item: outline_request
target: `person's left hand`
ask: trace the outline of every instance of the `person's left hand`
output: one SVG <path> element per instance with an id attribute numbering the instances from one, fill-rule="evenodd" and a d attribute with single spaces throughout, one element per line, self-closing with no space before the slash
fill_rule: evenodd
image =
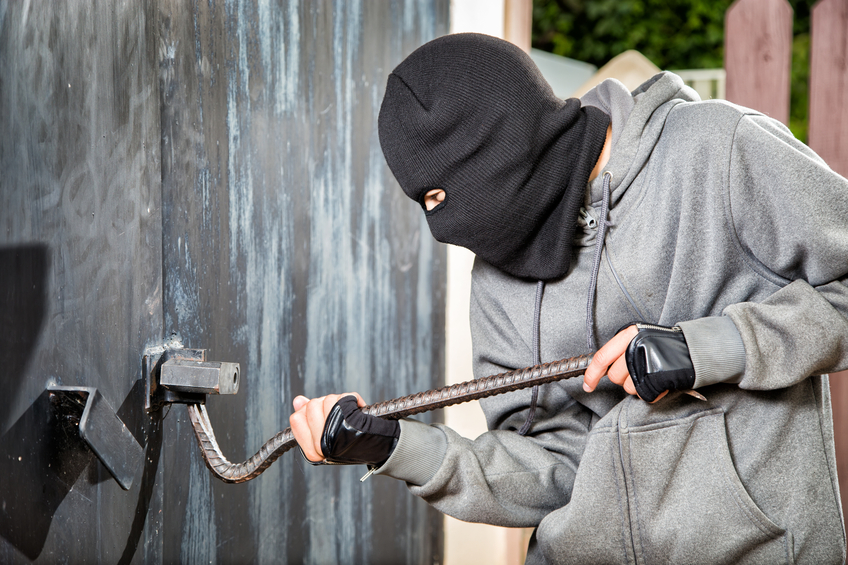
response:
<path id="1" fill-rule="evenodd" d="M 583 388 L 587 392 L 594 391 L 602 377 L 606 374 L 610 381 L 623 387 L 625 391 L 629 394 L 638 396 L 636 389 L 628 370 L 625 358 L 625 353 L 632 339 L 637 335 L 638 331 L 635 325 L 631 325 L 617 334 L 594 354 L 592 361 L 585 371 Z M 664 391 L 653 402 L 657 401 L 664 397 L 669 391 Z"/>

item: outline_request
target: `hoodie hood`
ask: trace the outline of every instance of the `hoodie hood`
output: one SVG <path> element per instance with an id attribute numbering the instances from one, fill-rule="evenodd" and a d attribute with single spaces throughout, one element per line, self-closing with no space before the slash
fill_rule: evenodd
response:
<path id="1" fill-rule="evenodd" d="M 583 106 L 596 107 L 612 116 L 613 143 L 610 159 L 603 171 L 612 173 L 610 206 L 612 210 L 623 194 L 621 187 L 628 187 L 648 160 L 662 132 L 667 115 L 677 104 L 700 101 L 698 93 L 686 85 L 680 77 L 670 72 L 660 72 L 628 94 L 625 85 L 614 79 L 607 79 L 581 97 Z M 590 183 L 587 204 L 597 208 L 602 200 L 603 186 L 602 174 Z"/>

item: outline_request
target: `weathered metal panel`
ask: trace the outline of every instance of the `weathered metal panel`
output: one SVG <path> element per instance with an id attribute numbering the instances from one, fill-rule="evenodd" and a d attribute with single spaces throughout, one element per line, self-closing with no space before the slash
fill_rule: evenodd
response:
<path id="1" fill-rule="evenodd" d="M 376 120 L 388 72 L 412 49 L 447 30 L 448 2 L 354 1 L 299 2 L 160 3 L 159 32 L 164 230 L 164 292 L 166 332 L 176 332 L 187 346 L 208 348 L 209 359 L 241 363 L 241 390 L 236 396 L 211 399 L 208 409 L 224 452 L 234 461 L 246 458 L 274 433 L 287 426 L 293 397 L 357 389 L 371 402 L 438 385 L 443 373 L 442 343 L 445 252 L 431 241 L 419 209 L 403 196 L 385 165 L 376 135 Z M 215 482 L 201 463 L 183 407 L 174 407 L 165 421 L 164 559 L 168 562 L 423 563 L 441 560 L 441 518 L 394 480 L 380 477 L 359 483 L 364 468 L 311 468 L 296 453 L 282 458 L 262 476 L 241 486 Z"/>
<path id="2" fill-rule="evenodd" d="M 0 534 L 0 563 L 128 562 L 144 541 L 155 557 L 156 522 L 144 518 L 159 511 L 152 487 L 156 473 L 156 432 L 140 409 L 140 353 L 148 343 L 160 340 L 163 327 L 158 95 L 155 45 L 150 43 L 153 11 L 143 3 L 107 2 L 1 2 L 0 7 L 0 346 Z M 47 388 L 51 384 L 95 387 L 118 413 L 138 441 L 151 449 L 130 490 L 125 493 L 79 439 L 74 424 L 57 417 Z"/>
<path id="3" fill-rule="evenodd" d="M 234 460 L 251 455 L 267 437 L 286 426 L 292 397 L 355 389 L 374 401 L 441 384 L 445 253 L 429 239 L 419 210 L 401 194 L 384 163 L 376 136 L 376 118 L 387 72 L 415 47 L 447 30 L 448 1 L 226 3 L 0 2 L 0 367 L 0 562 L 161 562 L 432 563 L 441 558 L 441 518 L 397 482 L 380 477 L 358 484 L 361 469 L 309 468 L 296 455 L 282 458 L 262 477 L 240 486 L 215 482 L 200 461 L 182 405 L 149 417 L 144 412 L 141 353 L 175 331 L 187 346 L 207 348 L 210 360 L 242 363 L 241 390 L 237 395 L 210 399 L 209 408 L 222 447 Z M 50 385 L 95 387 L 146 450 L 130 491 L 123 491 L 78 436 L 74 421 L 60 411 L 69 398 L 47 392 Z"/>

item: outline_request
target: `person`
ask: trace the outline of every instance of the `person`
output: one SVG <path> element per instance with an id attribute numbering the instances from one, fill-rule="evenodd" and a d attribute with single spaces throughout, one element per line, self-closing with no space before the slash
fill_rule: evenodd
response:
<path id="1" fill-rule="evenodd" d="M 295 399 L 291 426 L 307 459 L 368 464 L 374 473 L 406 481 L 410 491 L 443 512 L 463 520 L 513 527 L 534 527 L 526 563 L 843 563 L 846 543 L 836 470 L 828 374 L 848 367 L 848 185 L 782 124 L 757 112 L 722 101 L 703 101 L 674 74 L 662 71 L 632 92 L 615 80 L 605 81 L 579 99 L 557 100 L 529 56 L 508 42 L 473 33 L 440 37 L 415 50 L 389 76 L 379 118 L 379 137 L 388 164 L 405 194 L 421 204 L 434 238 L 473 250 L 471 318 L 475 377 L 479 377 L 596 351 L 585 376 L 481 400 L 489 431 L 470 441 L 447 427 L 410 420 L 390 422 L 363 415 L 358 394 Z"/>

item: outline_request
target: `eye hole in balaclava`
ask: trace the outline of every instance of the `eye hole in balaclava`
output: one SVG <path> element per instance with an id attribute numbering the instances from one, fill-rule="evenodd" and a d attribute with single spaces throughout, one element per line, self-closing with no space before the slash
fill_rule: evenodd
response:
<path id="1" fill-rule="evenodd" d="M 442 36 L 415 50 L 390 74 L 379 116 L 379 139 L 388 164 L 405 193 L 424 207 L 425 194 L 436 186 L 445 191 L 445 200 L 426 214 L 429 227 L 436 240 L 466 247 L 488 262 L 512 275 L 544 281 L 565 276 L 570 266 L 575 225 L 590 174 L 602 150 L 610 118 L 595 107 L 581 107 L 579 99 L 558 100 L 529 56 L 513 44 L 490 36 L 466 33 Z"/>
<path id="2" fill-rule="evenodd" d="M 436 188 L 430 187 L 421 192 L 421 195 L 419 199 L 419 203 L 427 216 L 445 208 L 445 204 L 448 199 L 448 192 L 442 188 Z M 436 202 L 433 208 L 429 210 L 427 209 L 428 195 L 432 190 L 441 190 L 443 194 L 441 201 Z"/>

